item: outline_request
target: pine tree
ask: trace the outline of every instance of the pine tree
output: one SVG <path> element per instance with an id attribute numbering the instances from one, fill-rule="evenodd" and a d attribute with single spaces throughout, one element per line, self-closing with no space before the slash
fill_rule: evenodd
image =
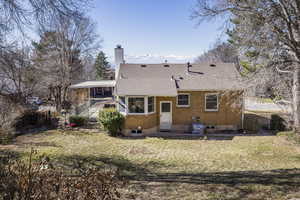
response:
<path id="1" fill-rule="evenodd" d="M 108 63 L 107 58 L 104 52 L 102 51 L 101 50 L 97 56 L 94 66 L 96 70 L 96 78 L 99 80 L 103 80 L 108 78 L 107 76 L 107 72 L 108 72 L 110 68 L 109 61 Z"/>

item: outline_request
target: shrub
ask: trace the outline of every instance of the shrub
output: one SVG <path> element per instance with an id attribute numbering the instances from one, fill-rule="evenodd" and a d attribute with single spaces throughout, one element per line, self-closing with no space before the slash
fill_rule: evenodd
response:
<path id="1" fill-rule="evenodd" d="M 98 119 L 101 126 L 112 136 L 116 136 L 120 135 L 124 124 L 125 119 L 123 115 L 115 109 L 111 108 L 107 109 L 105 109 L 99 113 L 99 117 Z"/>
<path id="2" fill-rule="evenodd" d="M 35 128 L 45 126 L 57 126 L 57 123 L 58 119 L 52 115 L 54 114 L 50 112 L 40 112 L 33 110 L 26 110 L 17 117 L 16 118 L 14 121 L 13 126 L 15 129 L 16 130 L 21 130 L 25 128 L 25 129 L 29 127 L 33 127 Z"/>
<path id="3" fill-rule="evenodd" d="M 88 121 L 87 117 L 79 116 L 75 115 L 77 116 L 70 116 L 69 119 L 69 123 L 72 124 L 76 124 L 74 125 L 81 127 L 79 126 L 83 126 L 86 125 Z"/>
<path id="4" fill-rule="evenodd" d="M 13 162 L 9 162 L 5 165 L 0 165 L 0 199 L 8 199 L 12 200 L 16 199 L 23 200 L 28 200 L 63 199 L 82 200 L 89 199 L 110 200 L 121 199 L 119 188 L 124 187 L 126 182 L 119 178 L 120 176 L 117 171 L 110 170 L 102 171 L 94 169 L 88 169 L 79 174 L 64 174 L 62 171 L 58 170 L 53 166 L 48 157 L 41 158 L 36 162 L 33 161 L 33 154 L 36 154 L 32 149 L 28 162 L 21 160 L 17 160 Z"/>
<path id="5" fill-rule="evenodd" d="M 14 138 L 12 134 L 7 133 L 1 130 L 1 127 L 0 130 L 0 146 L 1 144 L 4 145 L 12 143 Z"/>
<path id="6" fill-rule="evenodd" d="M 281 117 L 279 115 L 273 114 L 272 116 L 271 114 L 270 128 L 271 130 L 275 130 L 282 131 L 286 130 L 285 120 Z"/>
<path id="7" fill-rule="evenodd" d="M 25 111 L 22 115 L 16 118 L 15 123 L 15 128 L 17 129 L 21 128 L 25 126 L 36 126 L 38 123 L 39 117 L 39 113 L 34 111 L 28 110 L 30 111 Z"/>
<path id="8" fill-rule="evenodd" d="M 300 144 L 300 135 L 298 133 L 291 131 L 287 131 L 289 132 L 281 132 L 277 133 L 277 136 L 283 136 L 287 138 L 287 140 L 292 142 L 296 144 Z"/>

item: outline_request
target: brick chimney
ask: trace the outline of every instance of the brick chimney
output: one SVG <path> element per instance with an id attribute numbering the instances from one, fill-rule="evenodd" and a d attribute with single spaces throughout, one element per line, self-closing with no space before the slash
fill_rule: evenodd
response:
<path id="1" fill-rule="evenodd" d="M 115 52 L 115 66 L 116 64 L 115 69 L 115 80 L 117 80 L 119 73 L 120 64 L 121 64 L 125 63 L 124 58 L 124 50 L 121 45 L 117 45 L 114 52 Z"/>

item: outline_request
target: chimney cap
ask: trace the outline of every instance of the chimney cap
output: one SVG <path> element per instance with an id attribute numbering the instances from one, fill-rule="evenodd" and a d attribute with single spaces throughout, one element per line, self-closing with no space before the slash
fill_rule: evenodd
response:
<path id="1" fill-rule="evenodd" d="M 122 45 L 118 44 L 117 46 L 116 44 L 116 48 L 120 49 L 121 47 L 122 49 Z"/>

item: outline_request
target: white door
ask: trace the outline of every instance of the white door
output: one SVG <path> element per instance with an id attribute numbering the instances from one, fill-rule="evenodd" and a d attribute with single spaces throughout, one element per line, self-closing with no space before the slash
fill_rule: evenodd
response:
<path id="1" fill-rule="evenodd" d="M 160 129 L 163 130 L 170 130 L 172 125 L 172 102 L 170 101 L 164 101 L 160 102 Z"/>

